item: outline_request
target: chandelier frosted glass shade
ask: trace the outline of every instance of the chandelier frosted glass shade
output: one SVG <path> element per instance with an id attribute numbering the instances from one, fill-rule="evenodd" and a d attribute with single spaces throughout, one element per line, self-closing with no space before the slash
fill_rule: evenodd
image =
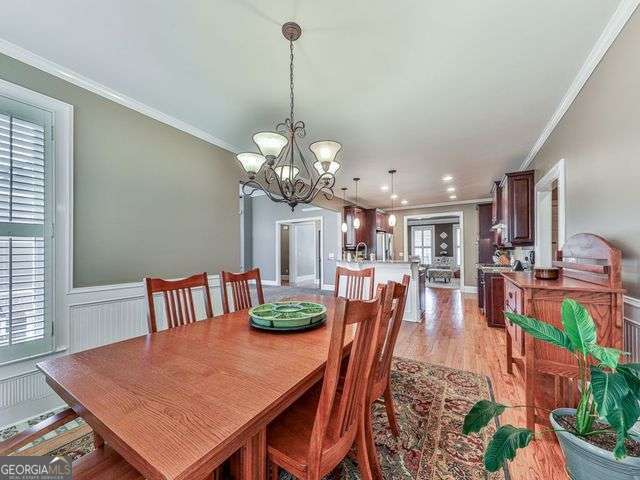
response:
<path id="1" fill-rule="evenodd" d="M 316 161 L 313 165 L 317 172 L 321 176 L 328 174 L 333 175 L 337 172 L 340 167 L 339 163 L 334 161 L 330 162 L 322 162 Z"/>
<path id="2" fill-rule="evenodd" d="M 309 147 L 312 152 L 313 152 L 317 160 L 322 163 L 330 163 L 334 162 L 338 153 L 342 147 L 340 143 L 333 141 L 319 141 L 312 143 Z"/>
<path id="3" fill-rule="evenodd" d="M 291 167 L 288 165 L 284 165 L 282 166 L 278 166 L 273 169 L 278 176 L 282 181 L 289 180 L 293 181 L 299 172 L 299 168 L 295 166 Z"/>
<path id="4" fill-rule="evenodd" d="M 237 155 L 237 158 L 246 172 L 248 173 L 250 177 L 256 175 L 267 159 L 262 155 L 254 153 L 242 153 Z"/>
<path id="5" fill-rule="evenodd" d="M 260 132 L 253 135 L 253 140 L 264 157 L 278 157 L 288 141 L 286 137 L 278 133 L 272 132 Z"/>
<path id="6" fill-rule="evenodd" d="M 388 224 L 390 227 L 394 227 L 396 224 L 396 216 L 393 214 L 391 214 L 388 218 Z"/>

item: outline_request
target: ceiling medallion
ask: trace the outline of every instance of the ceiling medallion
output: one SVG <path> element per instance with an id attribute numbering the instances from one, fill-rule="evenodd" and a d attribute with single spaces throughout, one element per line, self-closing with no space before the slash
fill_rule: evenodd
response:
<path id="1" fill-rule="evenodd" d="M 299 39 L 303 31 L 297 23 L 287 22 L 282 27 L 282 35 L 289 41 L 290 51 L 290 116 L 283 122 L 277 125 L 275 132 L 260 132 L 253 135 L 253 140 L 261 153 L 241 153 L 237 156 L 249 179 L 243 182 L 243 193 L 249 195 L 256 190 L 261 190 L 274 202 L 287 203 L 293 212 L 297 204 L 310 204 L 321 192 L 329 201 L 334 195 L 335 175 L 340 167 L 337 157 L 342 148 L 340 143 L 328 140 L 314 142 L 308 147 L 317 159 L 310 169 L 297 140 L 306 137 L 305 122 L 294 119 L 294 55 L 293 42 Z"/>

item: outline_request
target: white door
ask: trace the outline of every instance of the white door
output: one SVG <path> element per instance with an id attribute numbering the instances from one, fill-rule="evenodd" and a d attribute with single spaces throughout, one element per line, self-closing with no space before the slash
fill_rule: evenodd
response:
<path id="1" fill-rule="evenodd" d="M 313 283 L 316 277 L 316 271 L 317 267 L 316 260 L 317 244 L 316 227 L 314 222 L 306 222 L 304 223 L 296 223 L 292 225 L 293 235 L 292 261 L 290 267 L 290 271 L 293 277 L 292 282 L 298 284 L 304 282 Z"/>

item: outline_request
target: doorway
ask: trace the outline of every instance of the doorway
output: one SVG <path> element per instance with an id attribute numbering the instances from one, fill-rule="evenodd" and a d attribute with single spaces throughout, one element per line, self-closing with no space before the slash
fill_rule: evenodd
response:
<path id="1" fill-rule="evenodd" d="M 426 287 L 441 288 L 471 290 L 464 282 L 465 257 L 464 252 L 464 224 L 462 211 L 452 211 L 418 215 L 408 215 L 404 217 L 404 251 L 407 258 L 418 258 L 421 264 L 427 267 Z"/>
<path id="2" fill-rule="evenodd" d="M 281 221 L 276 221 L 276 281 L 278 285 L 302 288 L 321 288 L 322 270 L 322 245 L 323 223 L 321 217 Z"/>
<path id="3" fill-rule="evenodd" d="M 550 267 L 556 258 L 558 250 L 562 248 L 565 237 L 565 170 L 564 159 L 561 159 L 545 176 L 535 184 L 535 210 L 536 214 L 535 221 L 535 243 L 536 265 L 543 267 Z"/>

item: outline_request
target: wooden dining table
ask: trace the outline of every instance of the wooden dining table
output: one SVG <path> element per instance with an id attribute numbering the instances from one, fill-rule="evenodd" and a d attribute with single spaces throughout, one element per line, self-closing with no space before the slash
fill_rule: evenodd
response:
<path id="1" fill-rule="evenodd" d="M 51 388 L 72 408 L 115 450 L 148 479 L 209 479 L 215 469 L 238 451 L 241 479 L 265 479 L 267 469 L 266 426 L 322 377 L 327 358 L 335 301 L 334 297 L 309 295 L 294 298 L 323 304 L 328 308 L 326 325 L 305 332 L 276 333 L 257 330 L 249 326 L 247 309 L 190 324 L 49 360 L 37 364 Z M 354 331 L 348 326 L 344 349 L 350 348 Z"/>

